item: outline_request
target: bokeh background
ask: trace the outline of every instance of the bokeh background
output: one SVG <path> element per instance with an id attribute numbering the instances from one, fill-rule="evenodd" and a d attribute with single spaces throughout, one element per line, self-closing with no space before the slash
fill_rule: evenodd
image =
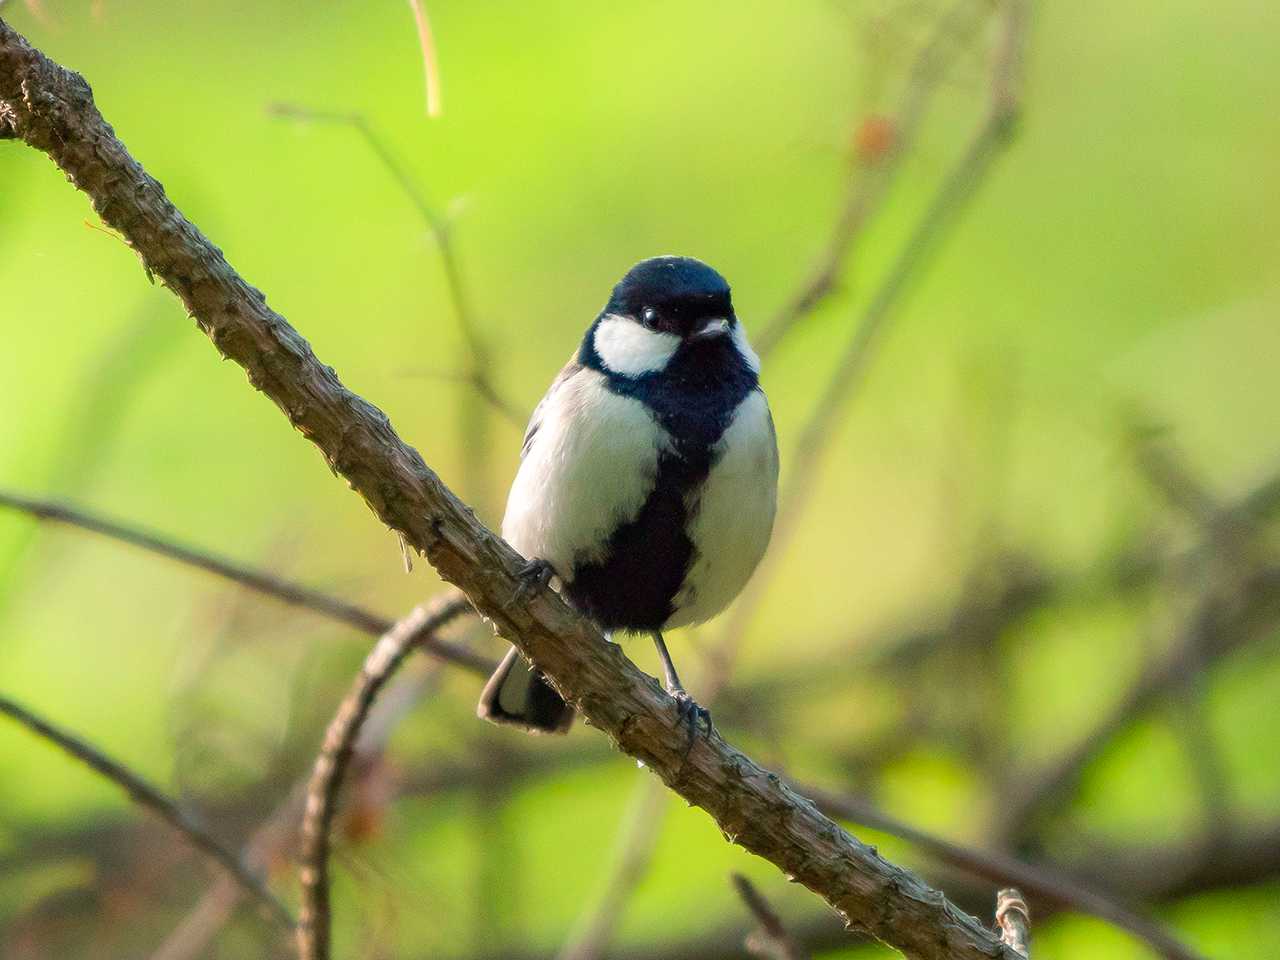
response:
<path id="1" fill-rule="evenodd" d="M 1280 956 L 1280 615 L 1267 602 L 1280 462 L 1279 6 L 1267 1 L 1131 3 L 1032 3 L 1023 112 L 1013 139 L 907 277 L 851 395 L 822 427 L 815 478 L 744 622 L 726 644 L 724 620 L 672 638 L 692 692 L 721 676 L 717 726 L 763 762 L 960 843 L 1056 865 L 1157 920 L 1207 957 Z M 840 268 L 837 288 L 768 355 L 765 374 L 790 484 L 800 438 L 878 289 L 988 108 L 999 11 L 973 0 L 967 35 L 950 37 L 918 134 L 899 158 L 891 148 L 913 62 L 957 6 L 932 0 L 594 3 L 431 1 L 444 113 L 424 116 L 423 66 L 405 2 L 18 3 L 2 13 L 51 56 L 85 74 L 108 121 L 173 198 L 356 391 L 375 402 L 453 488 L 496 525 L 522 433 L 467 380 L 474 358 L 443 273 L 439 240 L 391 171 L 352 126 L 272 114 L 271 103 L 363 117 L 448 229 L 492 385 L 524 417 L 621 275 L 638 258 L 675 251 L 708 260 L 728 277 L 747 330 L 760 332 L 812 274 L 851 186 L 898 171 Z M 565 741 L 525 738 L 474 719 L 478 678 L 419 660 L 409 665 L 348 797 L 337 850 L 336 949 L 352 957 L 566 957 L 602 924 L 606 957 L 736 957 L 751 923 L 727 876 L 748 874 L 817 957 L 890 955 L 844 936 L 818 900 L 726 842 L 705 815 L 645 786 L 650 777 L 580 723 Z M 66 501 L 397 616 L 440 587 L 423 563 L 406 576 L 396 540 L 202 335 L 42 154 L 0 142 L 0 488 Z M 291 838 L 265 843 L 260 828 L 285 808 L 370 638 L 132 547 L 0 509 L 0 690 L 85 737 L 178 796 L 235 846 L 257 837 L 280 895 L 295 896 Z M 13 724 L 0 723 L 0 956 L 261 958 L 291 949 L 254 910 L 217 900 L 217 875 L 112 787 Z M 1156 955 L 1127 932 L 1032 897 L 1037 958 L 1126 960 Z M 940 865 L 916 846 L 858 826 L 857 832 L 988 918 L 996 886 Z M 496 657 L 501 644 L 466 624 L 453 635 Z M 628 650 L 656 673 L 648 642 Z"/>

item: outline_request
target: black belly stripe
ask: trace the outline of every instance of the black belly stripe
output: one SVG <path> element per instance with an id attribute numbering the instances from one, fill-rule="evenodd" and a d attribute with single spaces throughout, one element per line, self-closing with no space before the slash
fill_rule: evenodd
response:
<path id="1" fill-rule="evenodd" d="M 715 448 L 742 401 L 757 387 L 757 377 L 728 342 L 718 342 L 676 358 L 665 372 L 632 379 L 614 375 L 586 350 L 580 361 L 603 372 L 610 391 L 642 401 L 672 438 L 673 449 L 660 454 L 654 488 L 635 518 L 619 527 L 609 540 L 601 560 L 575 562 L 571 578 L 565 588 L 570 601 L 604 628 L 637 631 L 657 630 L 674 614 L 674 601 L 695 559 L 695 548 L 688 533 L 698 489 L 706 479 L 716 459 Z"/>

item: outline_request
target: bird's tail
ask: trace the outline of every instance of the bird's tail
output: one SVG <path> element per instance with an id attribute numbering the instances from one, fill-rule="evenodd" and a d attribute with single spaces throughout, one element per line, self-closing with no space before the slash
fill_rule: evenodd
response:
<path id="1" fill-rule="evenodd" d="M 514 725 L 533 733 L 566 733 L 572 724 L 575 712 L 550 685 L 543 674 L 523 657 L 513 646 L 484 687 L 477 709 L 477 716 L 495 723 Z"/>

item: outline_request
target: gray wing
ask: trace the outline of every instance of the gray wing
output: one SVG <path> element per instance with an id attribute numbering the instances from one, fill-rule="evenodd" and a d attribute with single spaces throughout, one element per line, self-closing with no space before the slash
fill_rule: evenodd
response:
<path id="1" fill-rule="evenodd" d="M 527 455 L 534 439 L 541 425 L 544 415 L 557 391 L 570 379 L 584 368 L 578 361 L 576 351 L 574 356 L 567 362 L 533 411 L 524 436 L 521 451 L 521 460 Z"/>

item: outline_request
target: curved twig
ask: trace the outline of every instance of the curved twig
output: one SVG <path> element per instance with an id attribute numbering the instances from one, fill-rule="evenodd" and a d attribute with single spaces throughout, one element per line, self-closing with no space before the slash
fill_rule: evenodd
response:
<path id="1" fill-rule="evenodd" d="M 302 908 L 297 929 L 300 960 L 316 960 L 329 957 L 330 918 L 329 877 L 329 835 L 345 773 L 362 726 L 377 695 L 415 645 L 468 609 L 468 601 L 460 596 L 450 596 L 419 607 L 395 625 L 378 640 L 328 728 L 308 785 L 303 818 L 300 860 Z"/>

